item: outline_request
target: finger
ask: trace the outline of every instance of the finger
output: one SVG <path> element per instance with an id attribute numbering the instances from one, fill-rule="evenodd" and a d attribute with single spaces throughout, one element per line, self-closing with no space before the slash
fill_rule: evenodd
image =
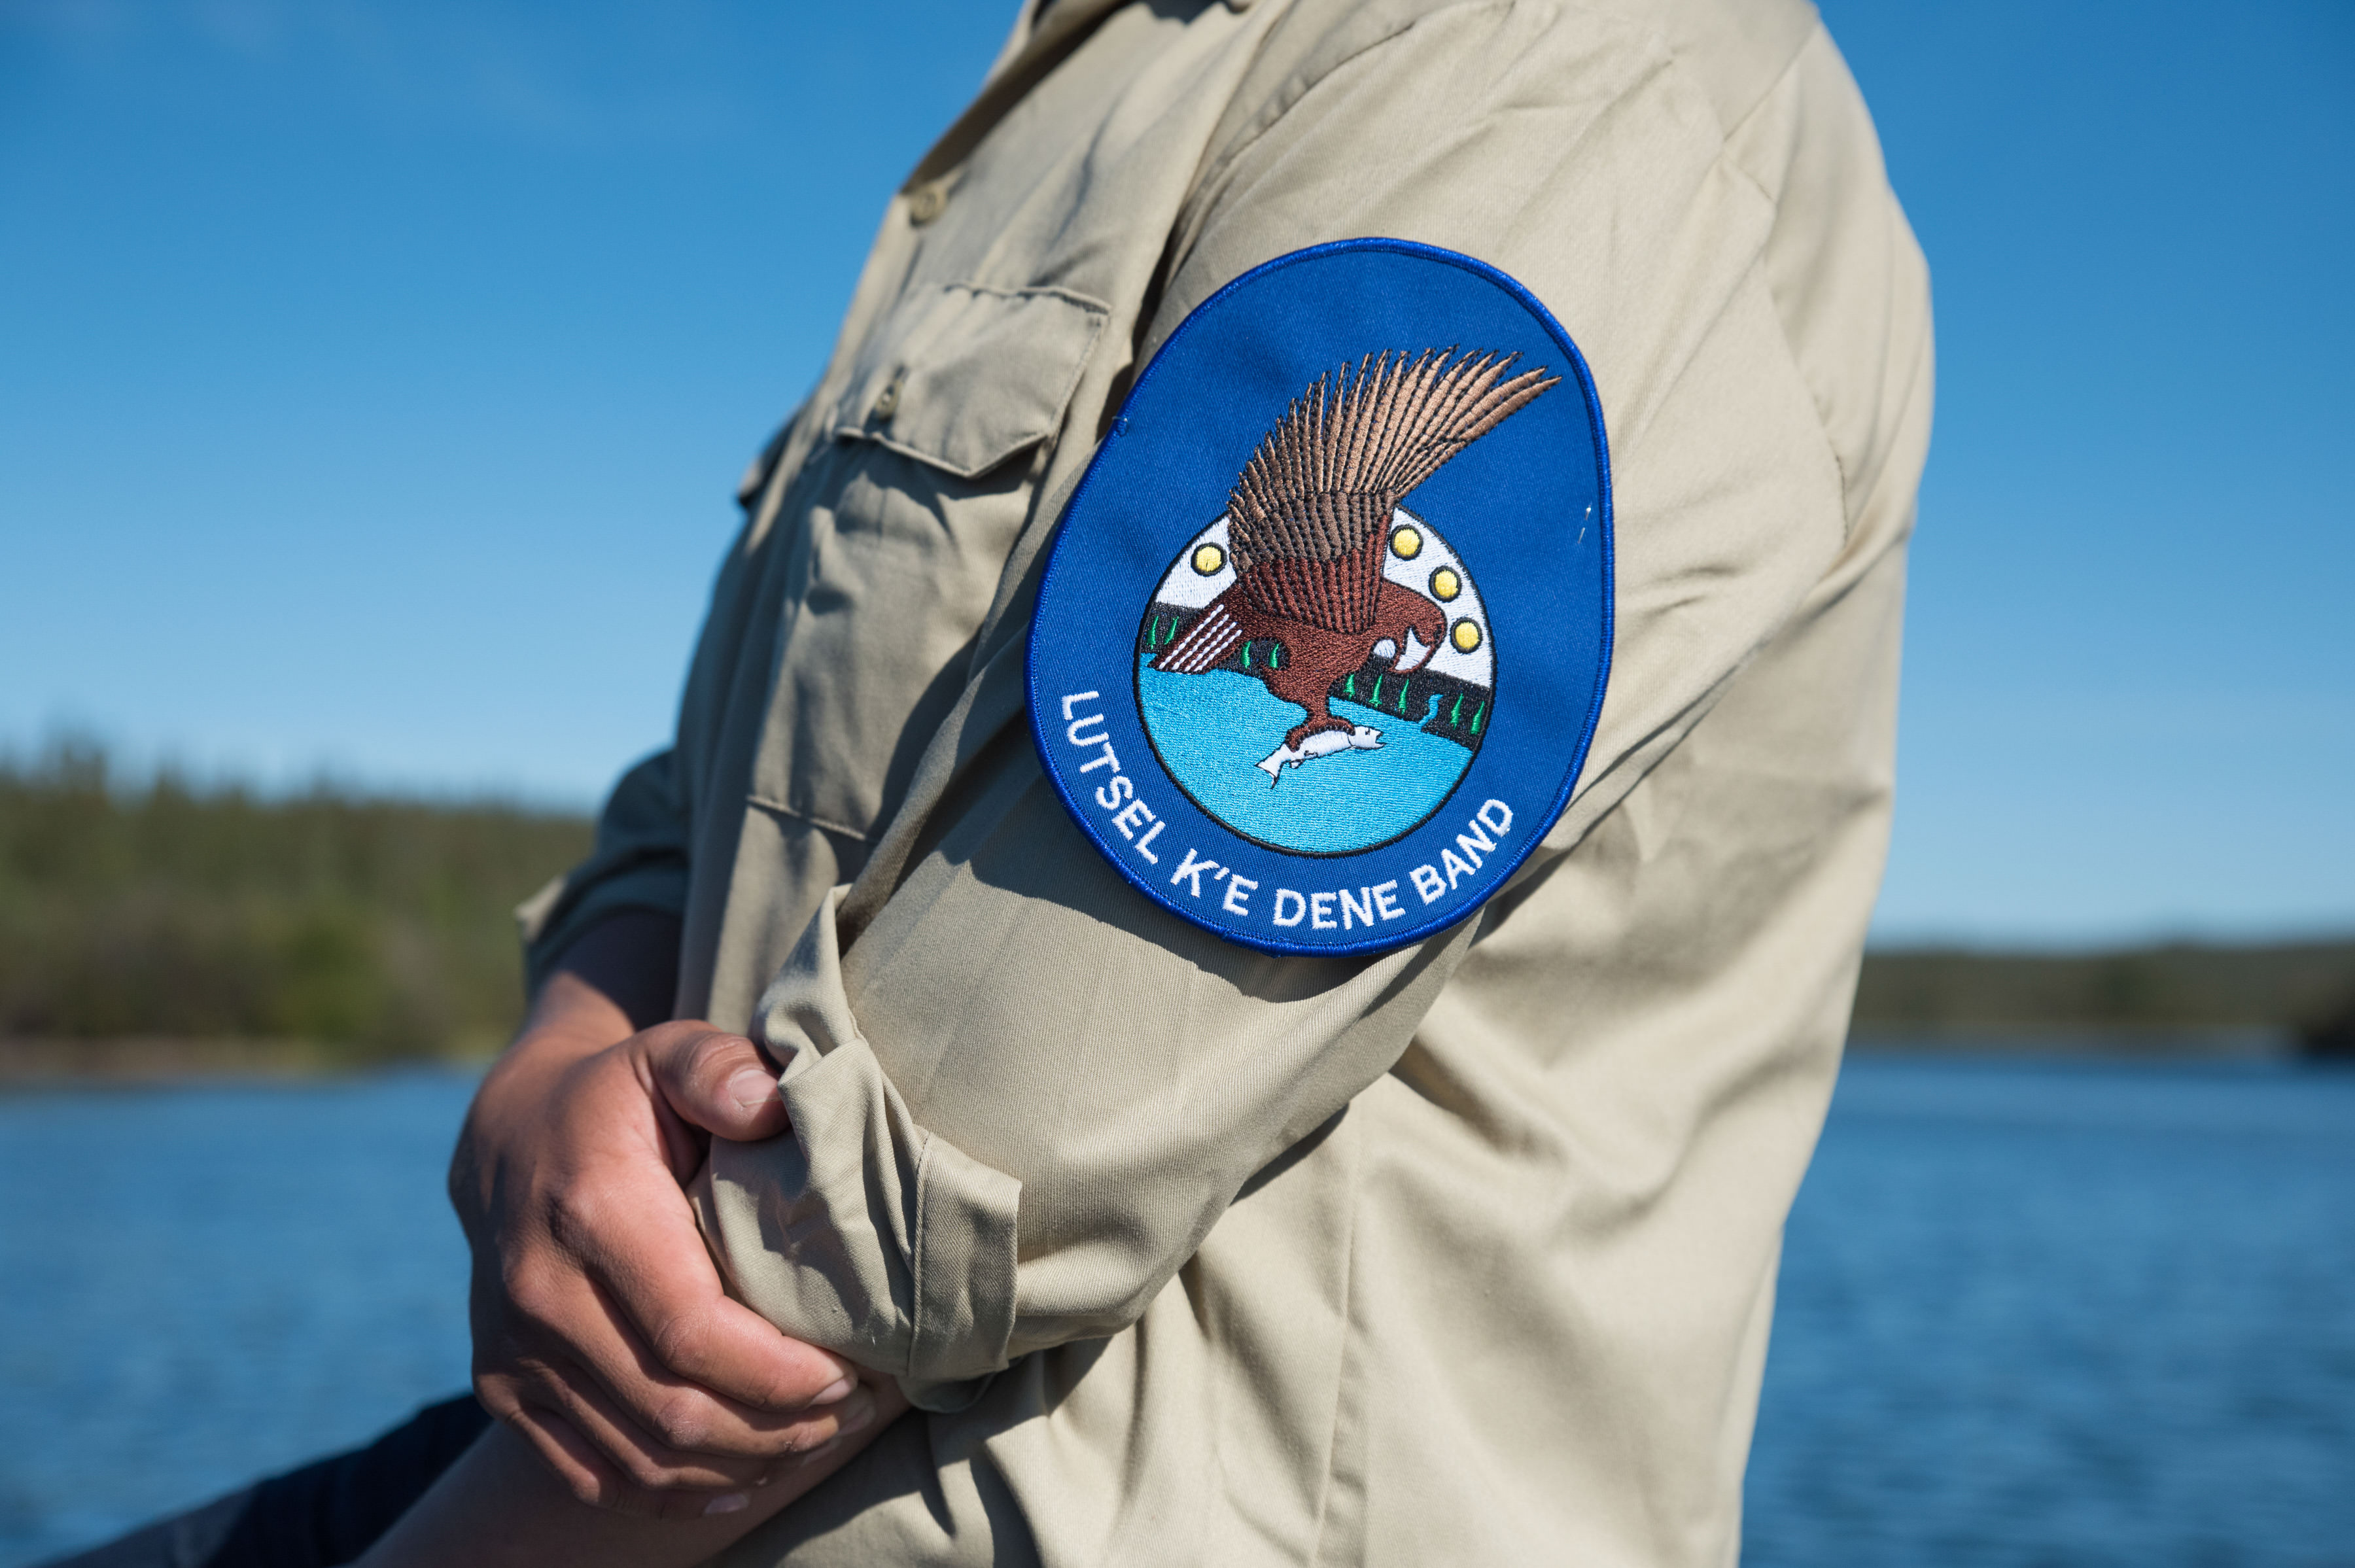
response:
<path id="1" fill-rule="evenodd" d="M 519 1380 L 517 1392 L 522 1403 L 554 1414 L 595 1450 L 625 1484 L 650 1492 L 687 1489 L 726 1490 L 758 1486 L 777 1460 L 771 1455 L 733 1456 L 707 1454 L 677 1448 L 636 1424 L 593 1376 L 581 1368 L 559 1360 L 535 1363 Z M 818 1441 L 814 1434 L 787 1438 L 798 1445 Z"/>
<path id="2" fill-rule="evenodd" d="M 720 1399 L 667 1371 L 636 1335 L 620 1307 L 569 1258 L 551 1251 L 512 1272 L 501 1292 L 485 1292 L 474 1319 L 479 1385 L 496 1413 L 510 1396 L 492 1386 L 503 1380 L 514 1385 L 513 1398 L 537 1401 L 561 1413 L 632 1478 L 651 1485 L 738 1485 L 752 1480 L 768 1460 L 820 1441 L 831 1428 L 816 1412 L 777 1413 L 750 1409 Z"/>
<path id="3" fill-rule="evenodd" d="M 707 1421 L 720 1405 L 733 1405 L 739 1421 L 764 1413 L 789 1416 L 847 1395 L 858 1369 L 832 1353 L 788 1337 L 725 1293 L 684 1195 L 674 1184 L 635 1182 L 580 1205 L 559 1239 L 648 1354 L 649 1365 L 615 1359 L 613 1339 L 577 1347 L 631 1412 L 681 1447 L 701 1447 L 633 1393 L 639 1385 L 683 1381 L 703 1395 L 712 1407 L 698 1412 Z M 755 1424 L 772 1431 L 778 1424 L 762 1419 Z"/>
<path id="4" fill-rule="evenodd" d="M 655 1083 L 672 1110 L 684 1120 L 713 1135 L 735 1141 L 758 1141 L 785 1132 L 788 1122 L 779 1093 L 778 1075 L 746 1038 L 694 1024 L 679 1024 L 648 1032 L 645 1044 Z"/>
<path id="5" fill-rule="evenodd" d="M 734 1511 L 745 1507 L 754 1484 L 695 1490 L 649 1489 L 618 1470 L 563 1416 L 527 1403 L 507 1421 L 577 1499 L 592 1507 L 625 1513 L 658 1518 L 692 1518 Z"/>
<path id="6" fill-rule="evenodd" d="M 559 1414 L 523 1403 L 511 1389 L 477 1378 L 477 1397 L 496 1419 L 523 1435 L 539 1458 L 576 1499 L 592 1506 L 602 1506 L 624 1485 L 620 1471 Z"/>
<path id="7" fill-rule="evenodd" d="M 509 1294 L 530 1320 L 519 1341 L 511 1334 L 486 1360 L 521 1372 L 634 1479 L 652 1486 L 740 1484 L 756 1474 L 758 1463 L 808 1447 L 830 1435 L 841 1420 L 835 1407 L 854 1384 L 836 1376 L 825 1400 L 782 1412 L 751 1408 L 718 1396 L 665 1367 L 595 1278 L 569 1268 L 528 1271 L 514 1281 Z M 774 1330 L 761 1323 L 762 1332 L 778 1339 Z M 831 1358 L 821 1375 L 834 1377 Z"/>
<path id="8" fill-rule="evenodd" d="M 591 1381 L 576 1377 L 557 1396 L 570 1401 L 566 1407 L 573 1425 L 617 1465 L 625 1482 L 649 1495 L 685 1490 L 710 1492 L 761 1488 L 839 1441 L 879 1424 L 879 1403 L 875 1392 L 862 1386 L 844 1399 L 815 1412 L 782 1435 L 788 1446 L 777 1454 L 755 1459 L 722 1459 L 677 1450 L 647 1436 Z"/>

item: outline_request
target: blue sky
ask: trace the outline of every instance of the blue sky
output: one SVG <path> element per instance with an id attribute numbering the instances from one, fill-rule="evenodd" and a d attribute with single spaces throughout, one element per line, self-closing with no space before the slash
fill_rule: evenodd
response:
<path id="1" fill-rule="evenodd" d="M 585 805 L 625 761 L 661 742 L 743 462 L 815 376 L 885 197 L 971 91 L 1008 16 L 980 0 L 875 5 L 416 0 L 0 0 L 0 742 L 27 747 L 62 723 L 108 737 L 128 756 L 284 783 L 322 769 L 382 787 L 504 791 Z M 1896 184 L 1931 258 L 1940 321 L 1941 410 L 1914 566 L 1896 839 L 1881 936 L 2093 942 L 2169 933 L 2257 935 L 2355 926 L 2355 9 L 2331 0 L 2213 5 L 1834 1 L 1825 11 L 1877 112 Z"/>

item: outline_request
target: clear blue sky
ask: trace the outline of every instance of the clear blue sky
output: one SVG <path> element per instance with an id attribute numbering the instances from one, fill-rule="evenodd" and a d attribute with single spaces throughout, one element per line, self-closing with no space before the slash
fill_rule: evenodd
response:
<path id="1" fill-rule="evenodd" d="M 467 0 L 0 0 L 0 742 L 26 748 L 62 722 L 110 738 L 126 755 L 284 782 L 321 768 L 389 788 L 499 789 L 586 804 L 621 764 L 661 741 L 742 463 L 814 377 L 885 196 L 971 91 L 1010 13 L 985 0 L 857 5 Z M 2355 11 L 2338 0 L 2219 5 L 1833 2 L 1826 12 L 1877 112 L 1897 184 L 1933 262 L 1942 345 L 1940 421 L 1916 553 L 1896 850 L 1879 926 L 1883 936 L 2096 941 L 2175 931 L 2251 935 L 2355 925 Z"/>

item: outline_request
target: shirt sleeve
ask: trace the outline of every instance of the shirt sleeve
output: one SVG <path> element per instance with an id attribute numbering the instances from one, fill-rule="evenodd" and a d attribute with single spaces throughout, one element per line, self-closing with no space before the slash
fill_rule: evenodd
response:
<path id="1" fill-rule="evenodd" d="M 1137 1318 L 1253 1175 L 1392 1067 L 1468 945 L 1511 913 L 1512 888 L 1455 930 L 1373 959 L 1272 956 L 1223 943 L 1139 898 L 1084 840 L 1043 776 L 1025 723 L 1018 617 L 985 657 L 859 881 L 822 908 L 762 1004 L 755 1028 L 780 1055 L 792 1135 L 758 1145 L 717 1144 L 695 1195 L 715 1253 L 740 1296 L 786 1331 L 897 1375 L 920 1406 L 955 1409 L 986 1376 L 1032 1349 L 1116 1331 Z M 1214 160 L 1172 243 L 1176 261 L 1147 347 L 1220 285 L 1257 263 L 1308 244 L 1363 234 L 1417 240 L 1475 255 L 1510 272 L 1545 302 L 1586 351 L 1610 425 L 1618 517 L 1617 645 L 1602 723 L 1571 807 L 1519 879 L 1540 877 L 1678 740 L 1830 569 L 1844 543 L 1839 473 L 1779 329 L 1759 262 L 1774 204 L 1724 158 L 1725 137 L 1705 99 L 1646 41 L 1527 5 L 1472 5 L 1440 11 L 1339 57 Z"/>
<path id="2" fill-rule="evenodd" d="M 687 884 L 687 824 L 677 788 L 674 752 L 666 750 L 643 760 L 623 775 L 600 813 L 592 854 L 577 867 L 553 880 L 516 911 L 524 942 L 527 986 L 536 990 L 569 946 L 590 929 L 620 910 L 637 909 L 683 915 Z"/>
<path id="3" fill-rule="evenodd" d="M 600 813 L 591 854 L 579 865 L 551 880 L 515 911 L 523 942 L 527 987 L 535 991 L 571 944 L 602 921 L 623 910 L 645 910 L 684 918 L 687 907 L 692 839 L 691 785 L 676 744 L 644 759 L 622 775 Z M 799 410 L 776 431 L 746 469 L 735 496 L 745 516 L 744 527 L 721 568 L 695 656 L 699 666 L 725 662 L 743 632 L 747 561 L 760 535 L 769 492 L 802 416 Z M 696 715 L 681 713 L 682 733 Z"/>

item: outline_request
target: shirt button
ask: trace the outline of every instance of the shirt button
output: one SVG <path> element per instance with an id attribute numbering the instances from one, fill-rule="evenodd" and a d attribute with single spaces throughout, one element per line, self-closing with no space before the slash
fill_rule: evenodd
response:
<path id="1" fill-rule="evenodd" d="M 887 421 L 895 413 L 900 401 L 902 377 L 895 376 L 878 396 L 871 409 L 870 417 L 877 421 Z"/>
<path id="2" fill-rule="evenodd" d="M 922 226 L 931 222 L 940 216 L 946 204 L 945 182 L 939 178 L 921 185 L 909 193 L 907 198 L 909 219 L 913 225 Z"/>

